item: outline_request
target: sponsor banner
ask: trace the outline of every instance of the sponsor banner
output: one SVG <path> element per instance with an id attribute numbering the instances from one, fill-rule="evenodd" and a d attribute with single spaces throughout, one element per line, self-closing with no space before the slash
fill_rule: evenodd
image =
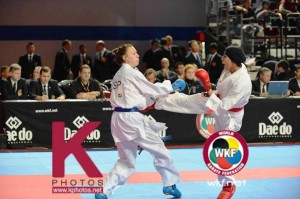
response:
<path id="1" fill-rule="evenodd" d="M 7 134 L 8 143 L 8 147 L 14 148 L 35 147 L 44 147 L 51 148 L 52 141 L 51 134 L 52 122 L 57 121 L 65 121 L 65 142 L 74 136 L 80 127 L 87 122 L 99 121 L 102 124 L 86 138 L 82 144 L 84 147 L 115 147 L 110 129 L 111 116 L 113 111 L 108 101 L 67 101 L 59 102 L 55 101 L 43 102 L 34 102 L 30 100 L 22 101 L 8 101 L 0 102 L 3 106 L 2 125 Z M 244 137 L 247 142 L 300 142 L 300 128 L 298 115 L 300 115 L 300 99 L 250 99 L 249 103 L 245 107 L 245 114 L 243 120 L 242 127 L 239 133 Z M 164 142 L 166 145 L 189 144 L 202 144 L 214 131 L 214 118 L 210 115 L 182 114 L 159 110 L 150 110 L 144 114 L 149 118 L 166 124 L 167 130 L 163 132 L 158 132 L 161 137 L 168 136 L 172 136 L 172 140 Z"/>
<path id="2" fill-rule="evenodd" d="M 110 132 L 110 122 L 112 110 L 109 102 L 93 101 L 66 101 L 60 102 L 56 101 L 46 102 L 40 102 L 24 101 L 21 103 L 14 102 L 10 103 L 4 103 L 4 123 L 7 136 L 8 147 L 13 148 L 36 147 L 42 147 L 51 148 L 52 140 L 52 122 L 59 121 L 65 122 L 64 137 L 65 142 L 68 142 L 86 122 L 101 122 L 101 125 L 91 132 L 81 144 L 85 147 L 113 147 L 114 143 Z"/>

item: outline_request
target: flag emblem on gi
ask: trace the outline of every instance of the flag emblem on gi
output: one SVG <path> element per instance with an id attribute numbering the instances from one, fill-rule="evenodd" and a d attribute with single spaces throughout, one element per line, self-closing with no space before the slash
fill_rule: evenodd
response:
<path id="1" fill-rule="evenodd" d="M 211 135 L 207 140 L 204 145 L 203 150 L 203 156 L 205 163 L 210 170 L 215 173 L 219 175 L 227 176 L 236 174 L 244 168 L 247 162 L 249 153 L 247 144 L 243 137 L 239 134 L 233 131 L 223 130 L 224 131 L 219 131 Z"/>

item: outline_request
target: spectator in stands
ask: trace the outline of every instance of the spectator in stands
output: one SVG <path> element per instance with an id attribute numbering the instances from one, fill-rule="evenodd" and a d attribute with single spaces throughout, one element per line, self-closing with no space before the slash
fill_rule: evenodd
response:
<path id="1" fill-rule="evenodd" d="M 190 50 L 185 57 L 184 62 L 185 66 L 187 64 L 196 64 L 198 68 L 204 68 L 203 63 L 202 65 L 201 54 L 199 52 L 199 44 L 196 40 L 192 40 L 188 42 L 188 45 Z"/>
<path id="2" fill-rule="evenodd" d="M 296 13 L 298 12 L 297 7 L 297 3 L 293 1 L 295 0 L 281 0 L 279 7 L 279 11 L 282 15 L 285 18 L 287 14 L 292 13 Z"/>
<path id="3" fill-rule="evenodd" d="M 43 66 L 36 66 L 34 69 L 32 76 L 31 74 L 32 78 L 30 79 L 26 79 L 26 83 L 29 90 L 30 82 L 33 80 L 38 80 L 40 76 L 40 71 L 42 67 Z"/>
<path id="4" fill-rule="evenodd" d="M 300 66 L 297 66 L 294 72 L 295 73 L 295 77 L 291 78 L 289 81 L 289 89 L 294 96 L 300 96 Z"/>
<path id="5" fill-rule="evenodd" d="M 185 67 L 183 63 L 181 62 L 177 62 L 175 65 L 175 71 L 178 77 L 178 79 L 184 79 L 185 75 L 184 74 L 184 67 Z"/>
<path id="6" fill-rule="evenodd" d="M 170 80 L 172 84 L 175 80 L 177 80 L 178 79 L 177 74 L 173 71 L 172 71 L 169 69 L 170 65 L 170 63 L 168 59 L 167 58 L 163 58 L 161 61 L 161 70 L 157 71 L 157 79 L 161 82 L 163 82 L 165 80 Z"/>
<path id="7" fill-rule="evenodd" d="M 272 72 L 269 68 L 263 67 L 259 70 L 258 74 L 258 78 L 257 78 L 254 80 L 252 80 L 252 93 L 250 94 L 257 96 L 263 97 L 268 96 L 268 88 L 269 82 L 271 79 Z"/>
<path id="8" fill-rule="evenodd" d="M 21 66 L 18 64 L 15 63 L 10 66 L 10 77 L 7 78 L 7 95 L 6 99 L 9 100 L 15 100 L 28 99 L 28 89 L 26 84 L 26 80 L 23 78 L 21 78 L 21 74 L 22 70 Z"/>
<path id="9" fill-rule="evenodd" d="M 185 88 L 182 92 L 188 95 L 190 95 L 203 92 L 205 91 L 203 86 L 202 86 L 200 82 L 195 76 L 196 69 L 193 65 L 189 64 L 187 64 L 184 69 L 185 78 L 184 79 L 186 83 L 186 87 Z"/>
<path id="10" fill-rule="evenodd" d="M 58 85 L 58 81 L 51 79 L 51 69 L 47 66 L 43 66 L 40 71 L 40 78 L 37 80 L 33 80 L 30 82 L 29 91 L 30 98 L 36 100 L 47 100 L 52 99 L 63 100 L 65 99 L 65 95 Z"/>
<path id="11" fill-rule="evenodd" d="M 33 42 L 29 42 L 26 46 L 26 50 L 27 52 L 23 55 L 19 57 L 19 59 L 18 63 L 22 68 L 22 72 L 21 77 L 27 79 L 33 78 L 32 77 L 32 76 L 35 66 L 41 66 L 42 64 L 42 60 L 40 55 L 35 53 L 35 47 Z"/>
<path id="12" fill-rule="evenodd" d="M 173 44 L 173 37 L 170 35 L 166 35 L 167 44 L 166 46 L 170 52 L 173 63 L 174 64 L 178 62 L 183 62 L 184 60 L 185 54 L 183 54 L 183 53 L 178 46 Z M 174 67 L 174 65 L 171 66 Z"/>
<path id="13" fill-rule="evenodd" d="M 111 51 L 105 48 L 105 42 L 101 40 L 100 40 L 96 42 L 96 51 L 97 51 L 95 56 L 94 65 L 92 69 L 92 73 L 95 78 L 100 82 L 104 82 L 105 80 L 112 79 L 113 75 L 114 57 L 114 56 Z"/>
<path id="14" fill-rule="evenodd" d="M 7 95 L 7 80 L 1 78 L 3 77 L 0 77 L 0 78 L 0 101 L 5 100 Z"/>
<path id="15" fill-rule="evenodd" d="M 42 66 L 36 66 L 34 69 L 32 76 L 32 80 L 38 80 L 40 77 L 40 72 L 42 68 Z"/>
<path id="16" fill-rule="evenodd" d="M 71 49 L 72 47 L 72 43 L 71 41 L 66 39 L 62 43 L 62 48 L 57 51 L 55 58 L 55 63 L 52 77 L 59 82 L 66 79 L 70 78 L 71 75 L 72 77 L 72 73 L 70 70 L 71 65 L 70 62 L 68 55 L 68 53 Z"/>
<path id="17" fill-rule="evenodd" d="M 217 53 L 218 47 L 219 46 L 215 43 L 211 43 L 209 46 L 209 54 L 205 65 L 205 69 L 208 73 L 209 74 L 211 83 L 212 83 L 216 84 L 224 68 L 224 66 L 221 59 L 222 57 L 221 55 Z"/>
<path id="18" fill-rule="evenodd" d="M 163 58 L 167 58 L 169 61 L 170 65 L 170 69 L 172 69 L 174 63 L 172 58 L 171 53 L 168 47 L 167 39 L 164 36 L 160 41 L 160 46 L 155 52 L 155 56 L 154 54 L 155 60 L 155 64 L 156 65 L 152 66 L 154 70 L 158 71 L 159 69 L 160 71 L 160 65 Z"/>
<path id="19" fill-rule="evenodd" d="M 255 14 L 257 20 L 261 22 L 261 23 L 265 21 L 265 17 L 270 14 L 275 14 L 275 12 L 280 18 L 282 21 L 282 15 L 280 13 L 276 13 L 279 10 L 274 10 L 270 9 L 271 1 L 267 0 L 263 0 L 262 3 L 262 8 L 257 10 Z"/>
<path id="20" fill-rule="evenodd" d="M 152 68 L 155 64 L 155 52 L 159 47 L 159 40 L 157 39 L 153 39 L 150 44 L 151 46 L 151 48 L 145 52 L 143 57 L 142 60 L 144 62 L 147 69 Z"/>
<path id="21" fill-rule="evenodd" d="M 6 65 L 3 65 L 1 68 L 1 77 L 4 81 L 5 80 L 9 77 L 10 72 L 8 71 L 10 71 L 10 67 Z"/>
<path id="22" fill-rule="evenodd" d="M 290 71 L 289 62 L 286 60 L 275 61 L 273 60 L 268 60 L 270 61 L 266 61 L 262 66 L 262 67 L 266 67 L 270 69 L 272 71 L 272 75 L 271 80 L 274 81 L 286 81 L 290 79 Z"/>
<path id="23" fill-rule="evenodd" d="M 159 82 L 157 79 L 157 75 L 155 70 L 151 68 L 150 68 L 146 70 L 144 74 L 144 75 L 149 82 L 154 83 Z"/>
<path id="24" fill-rule="evenodd" d="M 238 14 L 237 19 L 235 23 L 235 32 L 236 34 L 240 34 L 241 32 L 242 25 L 249 24 L 254 21 L 255 15 L 254 9 L 251 7 L 251 3 L 250 0 L 244 0 L 242 4 L 243 5 L 238 5 L 234 7 Z"/>
<path id="25" fill-rule="evenodd" d="M 79 47 L 79 54 L 73 55 L 71 63 L 71 70 L 73 74 L 73 78 L 76 79 L 78 76 L 79 70 L 82 65 L 86 64 L 90 66 L 91 68 L 92 64 L 92 60 L 91 56 L 87 55 L 87 45 L 85 44 L 80 44 Z"/>
<path id="26" fill-rule="evenodd" d="M 70 97 L 74 99 L 91 99 L 102 98 L 103 96 L 100 86 L 100 83 L 96 80 L 91 78 L 91 68 L 87 65 L 82 65 L 80 68 L 79 72 L 79 76 L 74 80 L 73 81 L 70 86 Z"/>

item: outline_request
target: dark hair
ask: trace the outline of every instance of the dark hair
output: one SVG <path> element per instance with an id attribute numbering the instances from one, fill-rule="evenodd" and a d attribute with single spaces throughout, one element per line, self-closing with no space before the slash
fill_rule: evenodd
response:
<path id="1" fill-rule="evenodd" d="M 79 47 L 80 48 L 78 49 L 87 48 L 87 45 L 85 44 L 80 44 Z"/>
<path id="2" fill-rule="evenodd" d="M 209 45 L 209 49 L 214 49 L 218 50 L 218 44 L 216 43 L 212 43 Z"/>
<path id="3" fill-rule="evenodd" d="M 159 45 L 159 40 L 157 39 L 153 39 L 152 41 L 151 39 L 151 44 L 150 42 L 151 46 L 155 43 L 158 43 Z"/>
<path id="4" fill-rule="evenodd" d="M 117 48 L 116 48 L 113 50 L 112 51 L 115 56 L 116 56 L 116 60 L 118 64 L 122 64 L 124 62 L 123 57 L 126 54 L 127 50 L 129 47 L 133 47 L 133 45 L 131 44 L 122 44 L 122 45 Z"/>
<path id="5" fill-rule="evenodd" d="M 5 70 L 11 68 L 9 66 L 5 65 L 4 64 L 1 68 L 1 73 L 5 71 Z"/>
<path id="6" fill-rule="evenodd" d="M 49 71 L 51 74 L 51 68 L 47 66 L 43 66 L 40 71 L 40 74 L 42 74 L 42 72 L 48 73 Z"/>
<path id="7" fill-rule="evenodd" d="M 66 39 L 62 42 L 62 46 L 63 46 L 67 45 L 71 43 L 71 41 L 67 39 Z"/>
<path id="8" fill-rule="evenodd" d="M 160 41 L 160 45 L 163 46 L 167 44 L 167 38 L 166 37 L 162 37 Z"/>
<path id="9" fill-rule="evenodd" d="M 28 45 L 27 43 L 26 47 L 27 49 L 30 45 L 31 46 L 35 44 L 32 42 L 28 42 Z"/>
<path id="10" fill-rule="evenodd" d="M 286 72 L 289 68 L 289 62 L 286 60 L 280 60 L 277 64 L 278 67 L 282 67 Z"/>
<path id="11" fill-rule="evenodd" d="M 179 65 L 184 65 L 184 63 L 182 62 L 176 62 L 175 67 L 175 69 L 177 69 Z"/>

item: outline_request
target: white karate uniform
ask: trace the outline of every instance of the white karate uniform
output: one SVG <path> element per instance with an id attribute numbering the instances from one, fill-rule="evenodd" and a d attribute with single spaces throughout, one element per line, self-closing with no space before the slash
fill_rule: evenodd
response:
<path id="1" fill-rule="evenodd" d="M 169 152 L 166 148 L 163 142 L 157 133 L 162 130 L 167 129 L 165 123 L 161 123 L 150 120 L 145 116 L 139 112 L 118 112 L 114 111 L 112 115 L 111 124 L 111 129 L 112 135 L 118 150 L 119 158 L 110 172 L 107 176 L 104 182 L 104 194 L 111 195 L 118 186 L 124 184 L 126 181 L 135 170 L 135 164 L 137 153 L 137 146 L 139 145 L 145 150 L 151 153 L 154 158 L 154 165 L 156 169 L 160 174 L 162 178 L 164 186 L 169 186 L 177 183 L 181 180 L 178 172 L 174 165 L 173 161 Z M 119 107 L 128 109 L 135 108 L 142 110 L 153 104 L 152 98 L 158 98 L 164 96 L 173 90 L 170 81 L 168 80 L 161 83 L 153 84 L 148 81 L 141 72 L 127 64 L 123 64 L 112 80 L 112 87 L 110 101 L 113 108 Z"/>
<path id="2" fill-rule="evenodd" d="M 235 108 L 239 108 L 243 107 L 248 103 L 252 88 L 251 80 L 246 68 L 244 64 L 240 69 L 233 73 L 232 74 L 224 69 L 221 75 L 217 84 L 217 89 L 216 93 L 220 96 L 218 98 L 216 94 L 214 94 L 209 97 L 205 97 L 200 94 L 191 95 L 187 95 L 180 93 L 171 94 L 166 97 L 159 99 L 156 103 L 155 108 L 175 112 L 182 113 L 199 114 L 203 114 L 207 112 L 207 110 L 212 109 L 215 120 L 215 131 L 224 130 L 231 130 L 237 132 L 240 130 L 242 124 L 242 120 L 244 113 L 244 109 L 237 112 L 230 111 L 230 109 Z M 230 181 L 234 181 L 233 176 L 218 176 L 219 180 L 220 181 L 225 183 Z"/>

